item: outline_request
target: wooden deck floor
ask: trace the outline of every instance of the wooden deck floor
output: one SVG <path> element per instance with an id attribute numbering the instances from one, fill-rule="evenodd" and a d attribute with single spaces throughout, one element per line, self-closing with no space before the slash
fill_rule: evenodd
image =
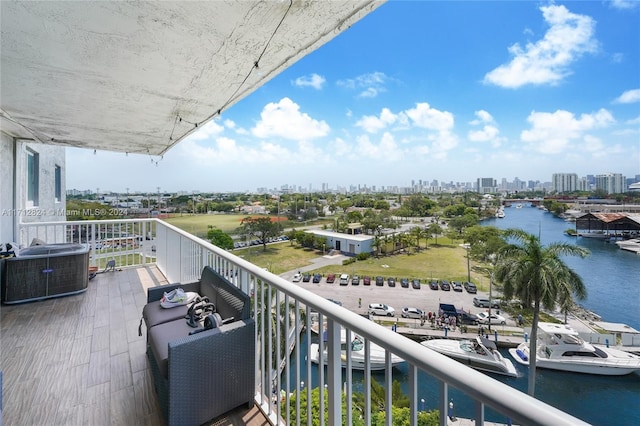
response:
<path id="1" fill-rule="evenodd" d="M 17 305 L 1 305 L 0 310 L 0 368 L 3 372 L 3 425 L 164 425 L 145 353 L 145 337 L 137 335 L 142 308 L 146 302 L 146 288 L 166 283 L 166 279 L 155 266 L 145 266 L 101 274 L 89 282 L 89 289 L 83 294 Z M 212 421 L 210 425 L 265 425 L 269 424 L 258 408 L 239 409 Z"/>

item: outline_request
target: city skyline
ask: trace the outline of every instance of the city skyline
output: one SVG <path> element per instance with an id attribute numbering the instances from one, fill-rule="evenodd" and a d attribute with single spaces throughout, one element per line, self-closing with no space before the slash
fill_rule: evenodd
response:
<path id="1" fill-rule="evenodd" d="M 213 191 L 197 189 L 187 189 L 169 190 L 159 187 L 145 191 L 127 187 L 124 191 L 113 190 L 107 187 L 87 188 L 68 188 L 67 193 L 71 195 L 104 194 L 130 195 L 151 194 L 188 194 L 226 193 L 274 194 L 293 193 L 365 193 L 369 192 L 406 194 L 417 193 L 462 192 L 466 191 L 482 192 L 547 191 L 561 193 L 580 191 L 591 191 L 597 189 L 598 183 L 606 182 L 614 176 L 622 186 L 629 185 L 636 182 L 640 183 L 640 174 L 630 177 L 615 173 L 597 175 L 591 174 L 579 177 L 573 173 L 553 173 L 551 181 L 529 180 L 525 181 L 517 178 L 511 181 L 504 178 L 498 179 L 491 177 L 479 177 L 473 182 L 412 179 L 410 186 L 384 185 L 371 185 L 364 183 L 339 184 L 331 187 L 328 183 L 321 183 L 318 188 L 311 184 L 284 183 L 273 187 L 258 187 L 245 191 L 235 191 L 229 190 Z M 570 179 L 571 183 L 556 184 L 558 179 Z M 579 185 L 590 186 L 588 190 Z M 495 189 L 486 191 L 482 188 L 491 188 Z"/>
<path id="2" fill-rule="evenodd" d="M 409 187 L 412 180 L 474 182 L 477 178 L 488 177 L 550 182 L 554 173 L 598 174 L 617 173 L 630 177 L 640 174 L 640 40 L 639 32 L 640 6 L 637 2 L 400 2 L 390 1 L 326 45 L 308 55 L 169 151 L 164 158 L 67 148 L 67 188 L 154 191 L 157 186 L 173 191 L 195 188 L 215 192 L 250 192 L 259 187 L 274 188 L 288 182 L 306 182 L 319 189 L 324 182 L 333 187 L 349 182 L 380 186 Z"/>

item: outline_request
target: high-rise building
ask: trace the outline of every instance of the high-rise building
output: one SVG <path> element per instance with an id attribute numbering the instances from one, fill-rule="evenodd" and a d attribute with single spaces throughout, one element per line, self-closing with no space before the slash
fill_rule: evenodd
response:
<path id="1" fill-rule="evenodd" d="M 609 174 L 596 175 L 595 180 L 596 190 L 603 190 L 610 194 L 617 194 L 626 192 L 627 188 L 625 178 L 622 174 L 618 173 L 607 173 Z"/>
<path id="2" fill-rule="evenodd" d="M 554 173 L 552 176 L 552 191 L 559 193 L 573 192 L 578 190 L 578 177 L 576 173 Z"/>
<path id="3" fill-rule="evenodd" d="M 487 193 L 493 193 L 497 192 L 497 184 L 495 179 L 491 178 L 478 178 L 476 188 L 478 193 L 484 194 Z"/>

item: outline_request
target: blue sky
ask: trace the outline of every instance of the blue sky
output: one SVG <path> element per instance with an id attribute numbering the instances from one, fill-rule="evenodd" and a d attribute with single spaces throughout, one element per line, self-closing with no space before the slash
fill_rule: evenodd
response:
<path id="1" fill-rule="evenodd" d="M 409 186 L 412 180 L 470 182 L 482 177 L 550 181 L 553 173 L 599 174 L 613 172 L 632 177 L 640 173 L 640 1 L 580 1 L 558 2 L 496 1 L 389 1 L 321 48 L 298 62 L 172 149 L 157 165 L 144 156 L 67 149 L 67 188 L 122 191 L 155 191 L 158 186 L 164 191 L 242 191 L 288 184 L 319 189 L 324 181 L 332 188 L 353 184 Z"/>

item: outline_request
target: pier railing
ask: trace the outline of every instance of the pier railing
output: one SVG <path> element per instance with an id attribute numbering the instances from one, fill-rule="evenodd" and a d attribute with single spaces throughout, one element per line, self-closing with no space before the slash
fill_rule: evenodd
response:
<path id="1" fill-rule="evenodd" d="M 437 379 L 439 386 L 437 405 L 441 425 L 447 424 L 449 389 L 454 387 L 475 401 L 475 425 L 483 425 L 485 417 L 485 410 L 488 406 L 516 424 L 537 425 L 564 424 L 580 425 L 584 422 L 492 378 L 426 348 L 421 345 L 224 250 L 158 219 L 129 220 L 33 223 L 21 225 L 19 244 L 28 245 L 34 237 L 49 243 L 78 242 L 90 244 L 93 265 L 100 265 L 106 258 L 117 260 L 117 267 L 154 262 L 169 282 L 191 282 L 198 279 L 204 266 L 209 265 L 253 298 L 253 316 L 257 318 L 256 339 L 257 347 L 255 401 L 273 424 L 305 424 L 302 420 L 317 417 L 319 424 L 350 425 L 353 419 L 362 417 L 365 425 L 370 425 L 373 413 L 371 387 L 369 348 L 373 342 L 386 350 L 386 367 L 384 377 L 386 424 L 393 425 L 392 404 L 392 386 L 394 371 L 391 367 L 391 353 L 401 357 L 408 363 L 410 412 L 411 425 L 417 425 L 418 412 L 426 407 L 418 398 L 419 371 Z M 353 379 L 349 344 L 344 355 L 341 348 L 341 329 L 346 331 L 348 342 L 354 333 L 364 338 L 365 356 L 364 385 L 364 407 L 353 407 Z M 307 355 L 311 353 L 311 317 L 317 318 L 318 335 L 327 337 L 319 339 L 319 365 L 327 364 L 326 370 L 312 363 L 311 356 L 301 357 L 301 348 L 304 343 Z M 308 402 L 312 400 L 312 387 L 320 392 L 320 410 L 313 410 L 310 403 L 302 413 L 301 398 L 304 393 Z M 294 329 L 303 323 L 306 340 Z M 344 382 L 342 362 L 343 355 L 346 365 Z M 343 393 L 346 393 L 346 407 L 343 411 Z M 317 368 L 317 379 L 310 378 Z M 291 335 L 295 336 L 293 346 L 290 340 Z"/>

